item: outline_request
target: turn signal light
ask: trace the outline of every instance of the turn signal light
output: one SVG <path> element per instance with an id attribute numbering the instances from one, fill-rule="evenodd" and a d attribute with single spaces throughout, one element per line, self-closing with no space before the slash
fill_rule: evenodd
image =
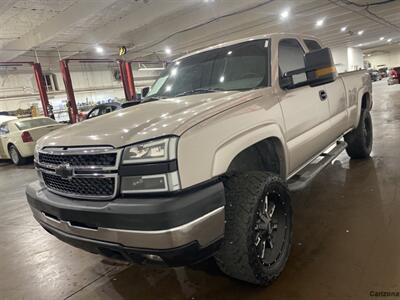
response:
<path id="1" fill-rule="evenodd" d="M 25 132 L 22 132 L 21 136 L 22 140 L 24 143 L 33 142 L 33 140 L 31 134 L 27 131 L 23 131 Z"/>

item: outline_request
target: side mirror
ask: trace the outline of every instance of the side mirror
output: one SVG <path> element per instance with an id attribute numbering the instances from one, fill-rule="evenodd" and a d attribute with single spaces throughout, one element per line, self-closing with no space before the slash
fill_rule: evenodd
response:
<path id="1" fill-rule="evenodd" d="M 144 87 L 141 92 L 141 94 L 143 98 L 146 97 L 146 96 L 149 92 L 150 91 L 150 87 Z"/>
<path id="2" fill-rule="evenodd" d="M 332 82 L 337 78 L 337 72 L 332 56 L 331 51 L 328 47 L 323 49 L 316 50 L 305 54 L 305 69 L 307 77 L 307 81 L 310 86 L 316 86 Z"/>

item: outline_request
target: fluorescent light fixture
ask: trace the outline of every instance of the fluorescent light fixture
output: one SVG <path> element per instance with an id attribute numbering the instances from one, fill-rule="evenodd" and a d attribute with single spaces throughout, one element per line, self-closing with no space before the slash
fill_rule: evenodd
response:
<path id="1" fill-rule="evenodd" d="M 356 46 L 358 47 L 362 47 L 364 45 L 361 43 Z"/>
<path id="2" fill-rule="evenodd" d="M 173 52 L 172 51 L 169 47 L 166 47 L 165 50 L 164 50 L 167 55 L 169 55 Z"/>
<path id="3" fill-rule="evenodd" d="M 104 48 L 100 46 L 95 46 L 95 48 L 96 52 L 100 54 L 103 53 L 104 53 Z"/>
<path id="4" fill-rule="evenodd" d="M 341 27 L 340 31 L 341 29 L 341 32 L 345 32 L 347 30 L 347 26 L 343 26 L 345 27 Z"/>
<path id="5" fill-rule="evenodd" d="M 382 37 L 379 37 L 381 38 L 378 40 L 382 41 L 386 38 Z"/>
<path id="6" fill-rule="evenodd" d="M 316 21 L 316 26 L 319 27 L 323 25 L 325 20 L 324 19 L 320 19 Z"/>
<path id="7" fill-rule="evenodd" d="M 287 19 L 289 16 L 289 10 L 285 10 L 280 13 L 280 18 L 283 20 Z"/>
<path id="8" fill-rule="evenodd" d="M 390 38 L 386 41 L 390 43 L 391 41 L 392 43 L 392 38 Z"/>
<path id="9" fill-rule="evenodd" d="M 364 30 L 361 30 L 356 33 L 360 36 L 364 33 Z"/>

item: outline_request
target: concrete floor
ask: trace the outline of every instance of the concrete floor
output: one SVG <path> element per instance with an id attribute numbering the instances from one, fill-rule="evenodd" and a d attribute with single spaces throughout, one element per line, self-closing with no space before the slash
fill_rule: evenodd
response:
<path id="1" fill-rule="evenodd" d="M 342 154 L 337 161 L 322 172 L 309 187 L 293 196 L 294 216 L 294 243 L 288 263 L 280 278 L 270 288 L 258 288 L 223 276 L 213 265 L 203 267 L 206 271 L 186 268 L 170 269 L 117 264 L 95 255 L 89 254 L 62 243 L 39 227 L 32 217 L 24 196 L 24 190 L 27 183 L 36 179 L 32 165 L 17 168 L 7 163 L 0 164 L 0 299 L 207 299 L 369 299 L 371 291 L 400 292 L 400 168 L 400 85 L 389 86 L 383 81 L 374 83 L 374 101 L 373 116 L 375 136 L 372 158 L 364 161 L 350 161 L 346 154 Z"/>

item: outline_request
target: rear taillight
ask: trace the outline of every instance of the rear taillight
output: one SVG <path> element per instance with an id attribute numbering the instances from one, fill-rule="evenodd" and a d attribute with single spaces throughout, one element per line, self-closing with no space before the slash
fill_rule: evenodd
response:
<path id="1" fill-rule="evenodd" d="M 33 142 L 33 141 L 32 137 L 28 131 L 23 131 L 25 132 L 22 132 L 21 136 L 22 140 L 24 143 Z"/>

